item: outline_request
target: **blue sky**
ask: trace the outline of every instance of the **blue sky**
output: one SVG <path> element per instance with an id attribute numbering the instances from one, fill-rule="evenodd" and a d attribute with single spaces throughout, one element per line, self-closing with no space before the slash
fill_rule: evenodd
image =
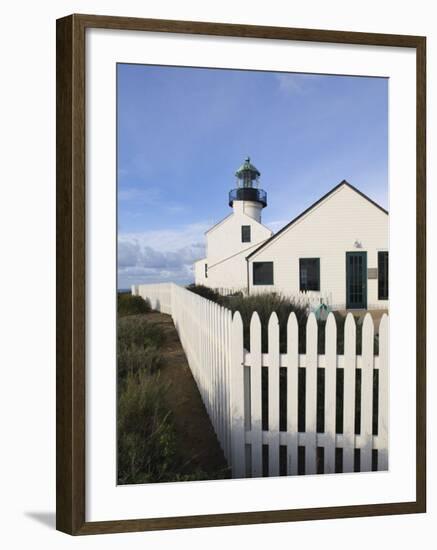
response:
<path id="1" fill-rule="evenodd" d="M 384 207 L 388 208 L 388 80 L 379 78 L 333 76 L 249 71 L 119 64 L 117 98 L 118 152 L 118 288 L 126 288 L 135 283 L 172 281 L 184 284 L 192 281 L 192 262 L 204 255 L 204 231 L 230 213 L 226 195 L 235 185 L 234 172 L 248 155 L 261 173 L 260 185 L 268 193 L 268 205 L 263 212 L 263 222 L 275 232 L 344 178 Z"/>

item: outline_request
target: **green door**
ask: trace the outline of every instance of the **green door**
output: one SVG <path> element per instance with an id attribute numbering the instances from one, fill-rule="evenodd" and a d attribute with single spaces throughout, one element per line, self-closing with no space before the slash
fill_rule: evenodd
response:
<path id="1" fill-rule="evenodd" d="M 367 252 L 346 252 L 346 305 L 347 309 L 367 309 Z"/>

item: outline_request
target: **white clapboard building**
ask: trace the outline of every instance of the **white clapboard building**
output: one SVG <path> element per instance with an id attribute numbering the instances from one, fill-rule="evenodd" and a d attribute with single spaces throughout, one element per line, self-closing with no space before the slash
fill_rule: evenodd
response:
<path id="1" fill-rule="evenodd" d="M 267 292 L 277 292 L 286 295 L 294 295 L 304 292 L 320 293 L 332 307 L 352 309 L 388 308 L 388 212 L 345 180 L 340 183 L 275 234 L 261 223 L 261 211 L 267 204 L 267 195 L 259 186 L 259 172 L 250 162 L 249 157 L 236 173 L 238 186 L 229 192 L 229 204 L 234 211 L 206 232 L 206 257 L 195 262 L 195 283 L 226 291 L 239 290 L 250 293 Z"/>

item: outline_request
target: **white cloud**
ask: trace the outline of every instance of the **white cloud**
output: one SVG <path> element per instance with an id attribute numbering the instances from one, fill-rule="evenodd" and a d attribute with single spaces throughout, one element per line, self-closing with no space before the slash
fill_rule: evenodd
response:
<path id="1" fill-rule="evenodd" d="M 129 186 L 120 186 L 117 194 L 117 198 L 120 203 L 130 203 L 130 207 L 136 205 L 147 206 L 151 207 L 158 206 L 162 209 L 174 214 L 186 211 L 186 205 L 173 201 L 169 201 L 167 197 L 163 197 L 162 190 L 157 187 L 149 187 L 145 186 L 141 187 Z M 124 213 L 127 213 L 126 207 L 124 207 Z M 129 213 L 130 216 L 135 216 L 135 214 Z"/>
<path id="2" fill-rule="evenodd" d="M 160 198 L 160 192 L 158 188 L 138 187 L 134 187 L 120 186 L 118 193 L 118 201 L 139 201 L 144 204 L 152 205 L 157 203 Z"/>
<path id="3" fill-rule="evenodd" d="M 307 89 L 309 84 L 321 78 L 321 75 L 305 74 L 282 73 L 278 73 L 274 75 L 278 82 L 280 91 L 289 94 L 297 94 L 301 93 Z"/>
<path id="4" fill-rule="evenodd" d="M 140 233 L 118 234 L 118 288 L 128 288 L 131 284 L 164 282 L 169 281 L 185 284 L 193 281 L 193 262 L 205 256 L 204 232 L 208 229 L 210 224 L 206 222 L 184 226 L 173 230 L 157 230 Z"/>

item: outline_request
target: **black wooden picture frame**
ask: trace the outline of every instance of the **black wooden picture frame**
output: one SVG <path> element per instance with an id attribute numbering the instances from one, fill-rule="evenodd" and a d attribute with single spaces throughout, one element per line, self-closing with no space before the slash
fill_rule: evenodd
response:
<path id="1" fill-rule="evenodd" d="M 426 43 L 426 37 L 213 23 L 146 19 L 89 15 L 71 15 L 57 21 L 57 259 L 57 529 L 73 535 L 263 523 L 414 513 L 425 512 L 426 506 Z M 89 28 L 130 30 L 134 31 L 190 34 L 347 44 L 372 45 L 415 49 L 416 55 L 417 113 L 417 169 L 416 184 L 417 206 L 417 282 L 416 435 L 416 500 L 408 502 L 221 514 L 91 522 L 86 522 L 85 505 L 85 436 L 86 420 L 85 397 L 85 320 L 86 316 L 85 279 L 86 238 L 85 229 L 85 168 L 86 158 L 85 135 L 85 32 Z"/>

